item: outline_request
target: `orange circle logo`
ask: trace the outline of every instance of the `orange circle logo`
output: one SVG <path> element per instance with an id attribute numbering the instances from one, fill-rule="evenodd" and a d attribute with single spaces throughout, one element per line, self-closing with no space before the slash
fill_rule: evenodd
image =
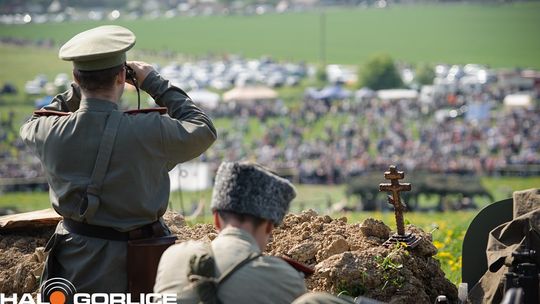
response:
<path id="1" fill-rule="evenodd" d="M 51 278 L 43 283 L 41 286 L 40 291 L 42 297 L 42 301 L 52 304 L 67 304 L 72 302 L 73 297 L 76 292 L 74 285 L 69 281 L 63 278 Z"/>
<path id="2" fill-rule="evenodd" d="M 66 298 L 65 294 L 62 292 L 58 290 L 56 290 L 52 292 L 49 298 L 49 300 L 50 304 L 65 304 Z"/>

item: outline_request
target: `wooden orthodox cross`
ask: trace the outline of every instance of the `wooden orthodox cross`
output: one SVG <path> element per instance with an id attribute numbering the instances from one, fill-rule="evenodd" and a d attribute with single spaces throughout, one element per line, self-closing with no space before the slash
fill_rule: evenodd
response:
<path id="1" fill-rule="evenodd" d="M 394 206 L 397 229 L 397 234 L 391 236 L 390 239 L 385 242 L 386 246 L 398 242 L 404 242 L 410 247 L 415 247 L 419 242 L 421 238 L 413 234 L 406 234 L 403 214 L 405 207 L 400 198 L 400 192 L 405 191 L 411 191 L 411 183 L 401 183 L 398 181 L 404 178 L 404 172 L 398 171 L 393 164 L 384 174 L 385 179 L 390 180 L 390 183 L 381 183 L 379 186 L 379 191 L 389 192 L 392 194 L 388 196 L 388 202 Z"/>
<path id="2" fill-rule="evenodd" d="M 387 170 L 384 174 L 385 179 L 390 180 L 392 183 L 381 183 L 379 186 L 379 191 L 391 192 L 391 195 L 388 196 L 388 200 L 394 207 L 398 235 L 405 235 L 405 228 L 403 216 L 403 212 L 405 207 L 400 198 L 400 192 L 405 191 L 411 191 L 411 183 L 406 183 L 400 184 L 399 180 L 404 178 L 404 172 L 398 171 L 395 166 L 390 166 L 388 172 Z"/>

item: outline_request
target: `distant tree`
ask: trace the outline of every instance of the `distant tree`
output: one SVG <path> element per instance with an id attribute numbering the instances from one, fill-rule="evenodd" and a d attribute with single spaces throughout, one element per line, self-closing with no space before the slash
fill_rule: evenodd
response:
<path id="1" fill-rule="evenodd" d="M 435 77 L 435 72 L 434 67 L 428 64 L 420 64 L 416 69 L 415 78 L 415 82 L 421 85 L 429 85 L 433 84 L 433 81 Z"/>
<path id="2" fill-rule="evenodd" d="M 367 87 L 374 90 L 397 88 L 402 86 L 402 80 L 392 58 L 386 54 L 379 54 L 370 58 L 363 67 L 360 68 L 359 75 L 359 83 L 361 87 Z"/>
<path id="3" fill-rule="evenodd" d="M 327 81 L 327 77 L 326 68 L 324 65 L 319 65 L 316 70 L 316 80 L 322 83 L 324 83 Z"/>

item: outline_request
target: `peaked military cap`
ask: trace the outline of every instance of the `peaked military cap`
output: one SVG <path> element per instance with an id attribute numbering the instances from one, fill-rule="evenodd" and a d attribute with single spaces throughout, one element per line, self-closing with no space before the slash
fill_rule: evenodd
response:
<path id="1" fill-rule="evenodd" d="M 260 165 L 245 162 L 241 163 L 235 162 L 225 162 L 220 165 L 217 173 L 213 191 L 211 207 L 213 211 L 227 211 L 236 213 L 252 215 L 264 219 L 271 220 L 274 224 L 279 225 L 288 210 L 291 201 L 297 195 L 294 187 L 289 181 L 274 174 Z"/>
<path id="2" fill-rule="evenodd" d="M 61 47 L 59 53 L 59 58 L 68 61 L 73 61 L 74 68 L 84 71 L 92 71 L 105 69 L 117 66 L 123 64 L 126 60 L 126 52 L 134 46 L 136 39 L 135 35 L 129 30 L 123 27 L 114 25 L 107 25 L 98 27 L 79 33 L 72 38 Z"/>

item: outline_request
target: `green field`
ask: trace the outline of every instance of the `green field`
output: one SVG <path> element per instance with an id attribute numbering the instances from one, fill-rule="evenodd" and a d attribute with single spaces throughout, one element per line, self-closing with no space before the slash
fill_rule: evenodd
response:
<path id="1" fill-rule="evenodd" d="M 297 196 L 290 207 L 293 212 L 298 212 L 302 207 L 314 209 L 318 211 L 326 211 L 328 202 L 333 203 L 344 202 L 349 206 L 354 206 L 356 202 L 354 197 L 347 198 L 345 192 L 345 185 L 296 185 L 297 189 Z M 520 177 L 482 177 L 482 183 L 494 197 L 496 201 L 511 197 L 513 191 L 540 187 L 540 177 L 530 177 L 526 178 Z M 21 211 L 28 211 L 46 208 L 50 206 L 47 192 L 23 192 L 21 193 L 0 193 L 0 208 L 16 208 Z M 195 192 L 173 192 L 170 197 L 170 207 L 175 210 L 182 211 L 182 206 L 187 215 L 194 207 L 192 206 L 202 199 L 208 206 L 211 200 L 211 189 Z M 428 201 L 421 201 L 420 204 L 424 206 L 429 206 L 434 202 Z M 486 201 L 477 201 L 478 205 L 482 207 L 490 203 Z"/>
<path id="2" fill-rule="evenodd" d="M 326 11 L 326 62 L 356 64 L 363 63 L 371 54 L 383 52 L 405 62 L 483 63 L 498 67 L 529 67 L 540 68 L 540 40 L 538 36 L 540 28 L 540 2 L 497 5 L 475 5 L 471 4 L 395 6 L 383 10 L 371 8 L 333 9 Z M 315 63 L 321 59 L 321 12 L 312 11 L 301 13 L 271 14 L 259 16 L 180 17 L 172 19 L 125 21 L 113 22 L 128 27 L 136 33 L 138 40 L 136 48 L 151 50 L 171 50 L 190 55 L 235 53 L 251 57 L 267 55 L 282 59 L 304 60 Z M 99 22 L 80 22 L 56 24 L 34 24 L 14 26 L 0 26 L 0 35 L 35 39 L 51 38 L 60 44 L 82 30 L 112 21 Z"/>

